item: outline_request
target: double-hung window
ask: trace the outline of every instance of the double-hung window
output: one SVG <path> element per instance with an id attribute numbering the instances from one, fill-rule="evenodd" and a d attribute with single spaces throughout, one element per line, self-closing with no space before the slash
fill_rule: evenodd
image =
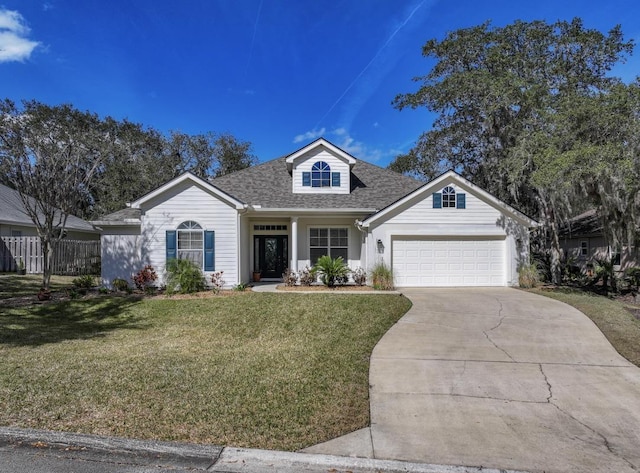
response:
<path id="1" fill-rule="evenodd" d="M 197 222 L 191 221 L 185 221 L 177 229 L 177 259 L 189 259 L 201 268 L 203 267 L 204 253 L 204 236 L 202 227 Z"/>
<path id="2" fill-rule="evenodd" d="M 346 264 L 348 257 L 348 228 L 310 228 L 310 256 L 311 264 L 314 265 L 321 256 L 329 255 L 332 258 L 342 257 Z"/>

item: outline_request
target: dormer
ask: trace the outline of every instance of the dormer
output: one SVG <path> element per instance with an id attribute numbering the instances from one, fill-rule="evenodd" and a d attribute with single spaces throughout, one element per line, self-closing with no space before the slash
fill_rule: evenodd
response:
<path id="1" fill-rule="evenodd" d="M 333 194 L 348 194 L 350 190 L 350 180 L 351 170 L 357 160 L 352 156 L 323 138 L 320 138 L 290 155 L 286 159 L 287 168 L 292 176 L 292 193 Z"/>

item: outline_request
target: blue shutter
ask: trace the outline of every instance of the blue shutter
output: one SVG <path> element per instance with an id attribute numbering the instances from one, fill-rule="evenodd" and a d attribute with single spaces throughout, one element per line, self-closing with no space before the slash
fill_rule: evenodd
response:
<path id="1" fill-rule="evenodd" d="M 176 239 L 176 231 L 166 231 L 166 260 L 175 259 L 177 258 Z"/>
<path id="2" fill-rule="evenodd" d="M 215 271 L 215 231 L 204 231 L 204 271 Z"/>
<path id="3" fill-rule="evenodd" d="M 466 194 L 462 193 L 458 193 L 457 195 L 456 193 L 456 208 L 461 209 L 465 209 L 466 207 Z"/>
<path id="4" fill-rule="evenodd" d="M 433 193 L 433 208 L 442 208 L 442 194 L 440 193 Z"/>
<path id="5" fill-rule="evenodd" d="M 303 172 L 302 175 L 302 185 L 305 186 L 311 186 L 311 173 L 309 172 Z"/>
<path id="6" fill-rule="evenodd" d="M 340 173 L 338 172 L 333 172 L 331 173 L 332 179 L 332 186 L 335 187 L 340 187 Z"/>

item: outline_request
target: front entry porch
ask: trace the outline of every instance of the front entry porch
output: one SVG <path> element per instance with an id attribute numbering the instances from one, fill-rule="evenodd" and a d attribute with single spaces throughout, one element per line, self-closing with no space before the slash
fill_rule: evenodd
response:
<path id="1" fill-rule="evenodd" d="M 261 278 L 266 279 L 281 279 L 284 272 L 288 265 L 288 235 L 254 235 L 254 274 L 259 273 Z"/>

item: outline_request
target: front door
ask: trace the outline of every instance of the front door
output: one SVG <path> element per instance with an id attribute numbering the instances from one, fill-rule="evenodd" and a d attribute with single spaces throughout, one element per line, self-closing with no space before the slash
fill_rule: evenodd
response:
<path id="1" fill-rule="evenodd" d="M 287 266 L 288 250 L 288 237 L 284 235 L 270 236 L 258 235 L 254 237 L 254 247 L 256 250 L 255 259 L 256 257 L 256 270 L 260 271 L 263 278 L 281 278 L 283 273 Z"/>

